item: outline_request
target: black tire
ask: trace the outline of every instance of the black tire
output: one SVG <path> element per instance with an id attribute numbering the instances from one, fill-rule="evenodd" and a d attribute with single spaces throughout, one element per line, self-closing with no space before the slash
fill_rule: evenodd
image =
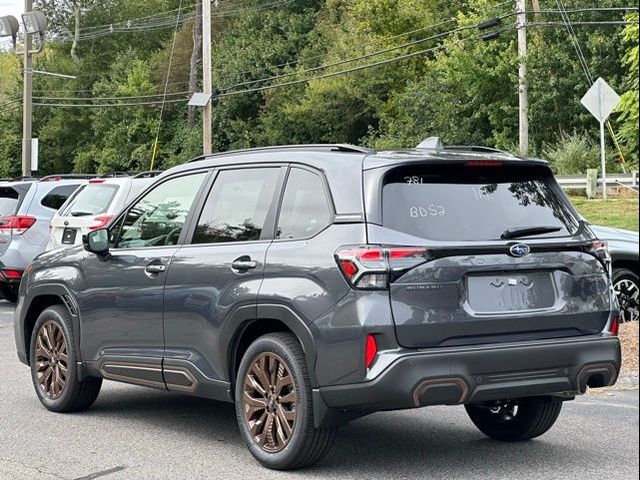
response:
<path id="1" fill-rule="evenodd" d="M 489 406 L 479 405 L 464 405 L 470 418 L 476 427 L 487 436 L 496 440 L 513 442 L 529 440 L 546 433 L 554 424 L 558 417 L 562 407 L 562 401 L 552 397 L 530 397 L 516 400 L 517 409 L 512 418 L 506 419 L 500 412 L 494 413 Z"/>
<path id="2" fill-rule="evenodd" d="M 312 391 L 305 356 L 299 343 L 293 335 L 285 333 L 275 333 L 261 336 L 249 346 L 241 361 L 236 379 L 235 394 L 236 415 L 241 434 L 250 452 L 265 467 L 278 470 L 291 470 L 306 467 L 319 461 L 327 454 L 334 442 L 336 429 L 332 428 L 318 429 L 314 427 Z M 243 400 L 245 378 L 249 370 L 260 356 L 266 354 L 277 355 L 279 361 L 283 362 L 290 373 L 294 384 L 292 388 L 296 395 L 296 416 L 288 442 L 282 449 L 276 452 L 269 452 L 259 445 L 250 431 L 249 423 L 245 417 Z"/>
<path id="3" fill-rule="evenodd" d="M 613 271 L 612 280 L 616 293 L 621 312 L 620 321 L 625 322 L 634 320 L 637 321 L 638 299 L 638 293 L 640 290 L 639 276 L 631 270 L 624 268 L 615 268 Z"/>
<path id="4" fill-rule="evenodd" d="M 78 356 L 75 347 L 73 325 L 70 314 L 64 306 L 54 305 L 44 310 L 39 316 L 35 324 L 31 338 L 30 347 L 30 361 L 32 381 L 38 397 L 41 402 L 48 410 L 56 412 L 73 412 L 85 410 L 93 404 L 99 394 L 102 382 L 102 378 L 90 377 L 82 381 L 78 380 L 77 364 Z M 66 377 L 64 384 L 55 399 L 48 395 L 38 378 L 38 365 L 36 361 L 36 345 L 39 332 L 48 326 L 59 328 L 66 343 L 66 357 L 64 361 L 58 353 L 57 363 L 66 362 Z"/>

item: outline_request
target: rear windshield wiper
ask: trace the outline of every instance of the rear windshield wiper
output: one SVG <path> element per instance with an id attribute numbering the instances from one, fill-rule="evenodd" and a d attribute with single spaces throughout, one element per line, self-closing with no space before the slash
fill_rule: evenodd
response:
<path id="1" fill-rule="evenodd" d="M 85 216 L 89 216 L 93 215 L 93 213 L 84 211 L 74 211 L 70 213 L 70 215 L 76 217 Z"/>
<path id="2" fill-rule="evenodd" d="M 534 235 L 538 235 L 555 232 L 562 230 L 562 227 L 552 226 L 531 226 L 529 227 L 521 227 L 509 229 L 505 230 L 501 235 L 500 239 L 511 239 L 520 237 L 524 237 Z"/>

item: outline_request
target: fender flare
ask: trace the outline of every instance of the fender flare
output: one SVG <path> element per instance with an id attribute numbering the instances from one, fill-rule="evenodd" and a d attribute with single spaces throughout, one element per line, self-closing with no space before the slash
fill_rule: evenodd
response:
<path id="1" fill-rule="evenodd" d="M 72 320 L 74 331 L 74 341 L 79 363 L 82 361 L 80 345 L 80 322 L 78 312 L 78 305 L 77 301 L 65 284 L 54 282 L 48 282 L 46 283 L 40 283 L 29 286 L 21 308 L 19 321 L 22 329 L 23 347 L 27 357 L 28 362 L 29 341 L 26 337 L 25 326 L 26 317 L 35 299 L 42 296 L 56 296 L 60 298 L 61 303 L 68 310 Z"/>
<path id="2" fill-rule="evenodd" d="M 274 320 L 283 323 L 300 341 L 306 360 L 312 387 L 317 387 L 317 381 L 315 370 L 317 351 L 310 329 L 303 319 L 291 309 L 284 305 L 259 303 L 256 309 L 256 305 L 243 306 L 235 310 L 230 316 L 222 330 L 219 338 L 220 352 L 220 359 L 223 373 L 224 371 L 231 377 L 230 373 L 233 362 L 237 340 L 249 326 L 262 320 Z M 227 379 L 233 384 L 233 379 Z"/>

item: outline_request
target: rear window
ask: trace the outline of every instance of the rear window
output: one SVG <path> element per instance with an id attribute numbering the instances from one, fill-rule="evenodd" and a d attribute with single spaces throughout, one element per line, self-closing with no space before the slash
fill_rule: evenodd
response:
<path id="1" fill-rule="evenodd" d="M 16 213 L 18 208 L 19 202 L 19 193 L 14 189 L 10 187 L 0 187 L 0 216 L 12 215 Z"/>
<path id="2" fill-rule="evenodd" d="M 383 188 L 383 225 L 388 228 L 425 239 L 462 241 L 485 240 L 497 240 L 507 230 L 529 227 L 556 227 L 556 231 L 535 237 L 572 235 L 578 227 L 578 222 L 551 174 L 546 168 L 526 166 L 503 166 L 423 165 L 393 169 L 386 177 Z"/>
<path id="3" fill-rule="evenodd" d="M 43 197 L 41 201 L 41 205 L 50 209 L 57 210 L 62 207 L 62 206 L 76 189 L 78 188 L 78 184 L 71 184 L 73 185 L 68 185 L 56 187 Z"/>
<path id="4" fill-rule="evenodd" d="M 98 215 L 107 211 L 119 187 L 111 184 L 88 184 L 78 189 L 77 193 L 70 199 L 60 216 L 81 215 Z"/>

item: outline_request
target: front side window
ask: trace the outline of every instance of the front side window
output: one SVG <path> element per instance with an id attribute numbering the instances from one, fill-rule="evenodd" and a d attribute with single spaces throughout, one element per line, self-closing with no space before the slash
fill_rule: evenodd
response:
<path id="1" fill-rule="evenodd" d="M 230 170 L 220 172 L 209 194 L 197 225 L 193 240 L 195 244 L 260 240 L 268 213 L 272 204 L 281 168 L 276 168 L 265 168 Z"/>
<path id="2" fill-rule="evenodd" d="M 43 197 L 41 201 L 41 205 L 45 207 L 50 209 L 57 210 L 62 206 L 78 187 L 78 185 L 68 185 L 56 187 Z"/>
<path id="3" fill-rule="evenodd" d="M 112 237 L 115 241 L 115 248 L 143 248 L 147 247 L 175 245 L 179 238 L 192 205 L 199 189 L 206 176 L 205 172 L 173 178 L 162 183 L 149 192 L 129 209 L 118 230 Z"/>
<path id="4" fill-rule="evenodd" d="M 319 176 L 309 171 L 298 168 L 293 168 L 290 173 L 284 195 L 277 230 L 277 238 L 284 239 L 294 239 L 309 238 L 324 229 L 331 222 L 331 212 L 330 203 L 327 197 L 322 180 Z"/>

